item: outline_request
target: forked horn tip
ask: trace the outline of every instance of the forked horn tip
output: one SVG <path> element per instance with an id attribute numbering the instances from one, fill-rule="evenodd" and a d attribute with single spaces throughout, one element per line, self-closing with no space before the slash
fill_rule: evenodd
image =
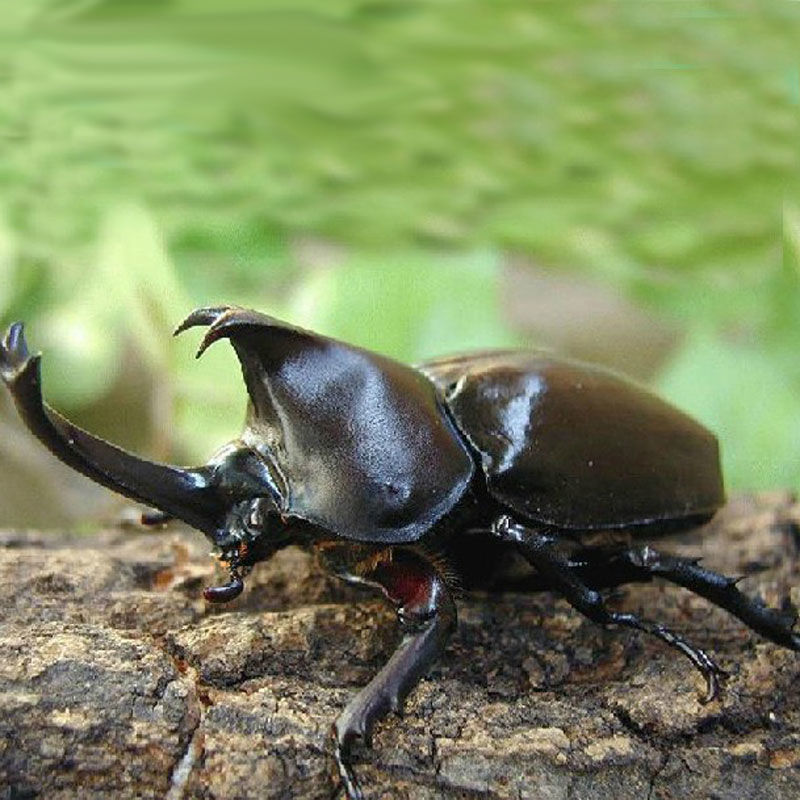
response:
<path id="1" fill-rule="evenodd" d="M 173 331 L 173 336 L 176 336 L 193 327 L 212 324 L 222 315 L 231 308 L 227 306 L 220 306 L 216 307 L 204 307 L 193 310 Z"/>

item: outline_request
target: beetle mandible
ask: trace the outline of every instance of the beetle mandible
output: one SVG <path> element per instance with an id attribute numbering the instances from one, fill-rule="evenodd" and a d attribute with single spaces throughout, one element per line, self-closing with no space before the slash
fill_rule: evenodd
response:
<path id="1" fill-rule="evenodd" d="M 787 648 L 800 651 L 800 636 L 793 632 L 794 618 L 743 596 L 732 579 L 698 566 L 695 560 L 666 555 L 643 543 L 641 537 L 689 528 L 707 522 L 725 500 L 716 439 L 706 428 L 640 387 L 605 369 L 534 352 L 490 350 L 427 362 L 415 368 L 237 306 L 194 310 L 175 332 L 208 325 L 197 356 L 218 339 L 229 338 L 240 361 L 249 399 L 242 436 L 222 447 L 204 466 L 185 468 L 145 461 L 76 427 L 42 401 L 39 355 L 29 354 L 21 323 L 12 324 L 0 346 L 0 372 L 26 425 L 56 457 L 98 483 L 159 510 L 150 522 L 179 518 L 209 537 L 231 575 L 226 585 L 206 588 L 205 599 L 219 603 L 236 598 L 251 567 L 291 543 L 315 550 L 337 578 L 379 590 L 395 608 L 403 636 L 395 654 L 332 724 L 333 753 L 342 789 L 350 800 L 363 798 L 349 755 L 355 740 L 368 740 L 376 722 L 401 704 L 443 650 L 457 623 L 450 572 L 464 589 L 515 588 L 507 571 L 510 550 L 575 608 L 597 623 L 630 627 L 654 635 L 686 656 L 705 677 L 707 702 L 717 696 L 721 671 L 709 655 L 661 624 L 607 608 L 601 589 L 657 577 L 685 587 L 732 613 L 757 633 Z"/>

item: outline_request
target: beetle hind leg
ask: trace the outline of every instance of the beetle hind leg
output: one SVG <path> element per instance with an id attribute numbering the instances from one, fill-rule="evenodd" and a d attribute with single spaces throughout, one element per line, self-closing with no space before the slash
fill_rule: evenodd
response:
<path id="1" fill-rule="evenodd" d="M 612 611 L 607 608 L 602 594 L 588 585 L 577 575 L 574 563 L 560 551 L 555 538 L 518 524 L 504 515 L 495 524 L 492 530 L 499 538 L 517 545 L 524 556 L 538 571 L 552 581 L 553 588 L 561 594 L 573 607 L 598 624 L 613 624 L 640 630 L 658 638 L 687 657 L 702 674 L 706 682 L 706 692 L 702 702 L 711 702 L 719 693 L 719 680 L 726 674 L 705 651 L 694 646 L 662 624 L 642 619 L 630 613 Z"/>
<path id="2" fill-rule="evenodd" d="M 753 630 L 771 641 L 793 650 L 800 651 L 800 635 L 793 629 L 797 618 L 796 614 L 783 613 L 762 604 L 740 592 L 737 586 L 738 580 L 703 568 L 695 560 L 662 554 L 648 546 L 628 548 L 617 556 L 644 578 L 658 577 L 688 589 L 724 609 L 738 618 Z"/>

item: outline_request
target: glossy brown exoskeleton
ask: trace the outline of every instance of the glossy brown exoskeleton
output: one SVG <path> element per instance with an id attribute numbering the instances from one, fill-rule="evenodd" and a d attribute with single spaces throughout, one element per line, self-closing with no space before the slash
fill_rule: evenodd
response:
<path id="1" fill-rule="evenodd" d="M 394 605 L 404 634 L 400 646 L 377 676 L 353 699 L 333 726 L 334 754 L 342 786 L 351 800 L 362 796 L 348 759 L 355 739 L 368 739 L 376 721 L 400 704 L 443 649 L 457 622 L 450 575 L 465 589 L 503 589 L 548 586 L 594 621 L 631 627 L 653 634 L 688 657 L 707 679 L 706 700 L 717 694 L 720 671 L 710 656 L 660 624 L 606 608 L 601 589 L 656 577 L 684 586 L 729 611 L 762 636 L 799 651 L 800 637 L 792 631 L 794 619 L 746 598 L 735 586 L 735 581 L 701 567 L 693 560 L 662 554 L 643 542 L 643 537 L 696 526 L 709 519 L 724 501 L 716 438 L 702 426 L 639 387 L 603 369 L 534 353 L 505 351 L 468 354 L 411 367 L 248 310 L 222 307 L 195 310 L 177 330 L 209 325 L 198 355 L 219 338 L 229 338 L 239 358 L 250 401 L 244 431 L 202 467 L 182 468 L 144 461 L 73 426 L 42 401 L 38 355 L 29 355 L 19 323 L 12 325 L 0 347 L 0 372 L 26 425 L 58 458 L 100 484 L 161 510 L 150 521 L 177 517 L 207 534 L 231 572 L 227 585 L 205 589 L 208 601 L 227 601 L 240 594 L 248 569 L 290 543 L 315 549 L 334 573 L 346 581 L 376 588 Z M 527 577 L 507 572 L 509 562 L 521 557 L 530 569 Z"/>

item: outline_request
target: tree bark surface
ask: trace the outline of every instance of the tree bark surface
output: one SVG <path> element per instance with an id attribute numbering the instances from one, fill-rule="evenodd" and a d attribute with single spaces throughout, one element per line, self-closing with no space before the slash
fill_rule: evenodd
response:
<path id="1" fill-rule="evenodd" d="M 89 537 L 10 531 L 0 534 L 0 799 L 33 798 L 215 798 L 329 798 L 334 787 L 328 735 L 333 719 L 390 655 L 397 636 L 392 612 L 379 599 L 343 586 L 324 574 L 309 555 L 290 548 L 254 570 L 244 596 L 224 608 L 210 607 L 202 600 L 202 587 L 220 578 L 201 535 L 190 531 L 140 532 L 122 528 Z M 665 623 L 712 653 L 729 674 L 720 699 L 702 705 L 703 680 L 686 660 L 656 641 L 628 630 L 600 629 L 549 593 L 460 597 L 458 631 L 441 662 L 410 696 L 403 719 L 389 718 L 377 728 L 373 749 L 355 748 L 355 761 L 367 798 L 527 798 L 539 800 L 668 800 L 680 798 L 800 798 L 800 655 L 761 639 L 734 618 L 683 589 L 655 582 L 615 590 L 611 604 Z M 739 588 L 775 607 L 800 604 L 800 506 L 784 493 L 735 498 L 706 528 L 658 542 L 663 551 L 704 557 L 704 565 L 730 575 L 747 574 Z"/>

